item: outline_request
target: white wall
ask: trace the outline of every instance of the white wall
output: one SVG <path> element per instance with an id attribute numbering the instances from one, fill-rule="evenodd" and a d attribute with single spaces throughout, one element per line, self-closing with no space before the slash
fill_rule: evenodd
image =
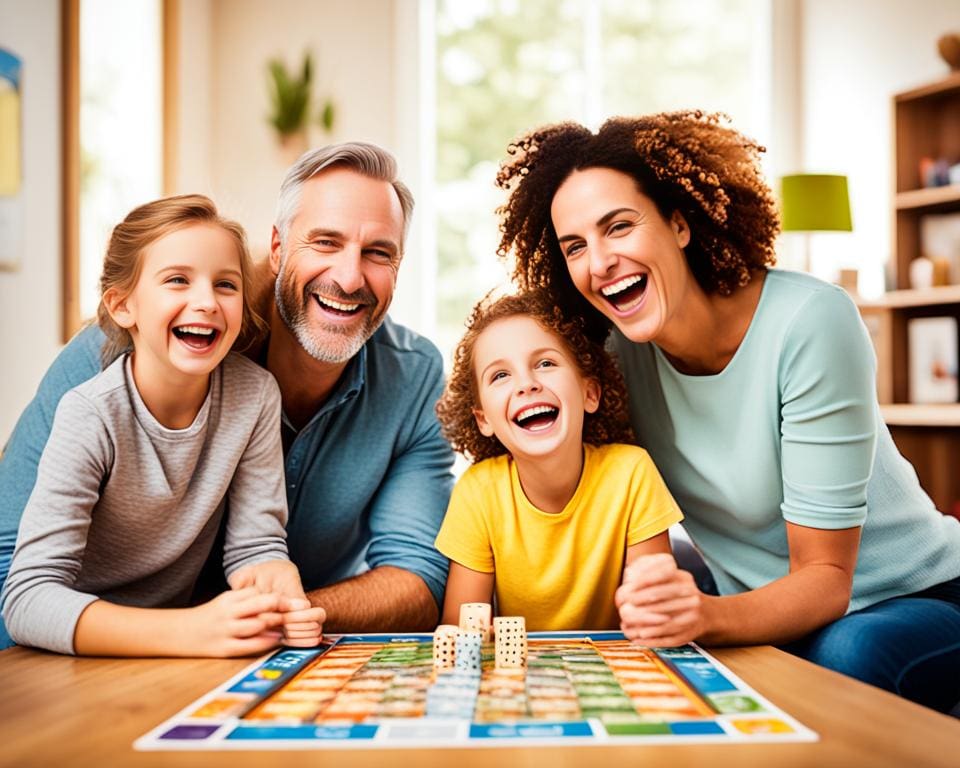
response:
<path id="1" fill-rule="evenodd" d="M 936 42 L 940 34 L 960 30 L 960 0 L 803 0 L 802 51 L 801 55 L 803 120 L 801 141 L 804 172 L 840 172 L 848 175 L 854 233 L 813 235 L 812 254 L 816 263 L 862 268 L 861 293 L 876 294 L 883 290 L 883 266 L 892 256 L 892 95 L 947 75 L 948 67 L 937 55 Z"/>
<path id="2" fill-rule="evenodd" d="M 280 181 L 293 158 L 278 147 L 272 127 L 268 123 L 267 61 L 277 56 L 285 61 L 289 69 L 299 69 L 305 51 L 312 51 L 314 61 L 314 94 L 318 112 L 320 96 L 330 95 L 336 103 L 337 117 L 333 135 L 325 138 L 318 129 L 310 142 L 315 146 L 334 140 L 368 140 L 394 149 L 395 133 L 393 62 L 393 0 L 271 0 L 214 0 L 212 18 L 213 41 L 211 162 L 214 194 L 224 210 L 245 224 L 254 254 L 267 253 Z"/>
<path id="3" fill-rule="evenodd" d="M 61 260 L 60 91 L 60 16 L 58 0 L 37 0 L 27 3 L 17 0 L 0 0 L 0 45 L 16 54 L 23 61 L 22 100 L 23 234 L 19 268 L 12 272 L 0 272 L 0 448 L 6 441 L 20 412 L 31 398 L 43 373 L 59 349 L 61 306 L 60 273 Z"/>

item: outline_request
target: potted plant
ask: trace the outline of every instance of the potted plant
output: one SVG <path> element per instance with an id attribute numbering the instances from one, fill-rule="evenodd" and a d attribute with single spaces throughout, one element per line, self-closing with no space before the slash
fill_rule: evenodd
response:
<path id="1" fill-rule="evenodd" d="M 276 131 L 281 145 L 286 151 L 293 152 L 298 155 L 307 148 L 307 127 L 310 103 L 310 96 L 312 76 L 312 56 L 306 52 L 299 75 L 289 73 L 284 63 L 278 59 L 271 59 L 268 63 L 271 109 L 269 121 Z"/>

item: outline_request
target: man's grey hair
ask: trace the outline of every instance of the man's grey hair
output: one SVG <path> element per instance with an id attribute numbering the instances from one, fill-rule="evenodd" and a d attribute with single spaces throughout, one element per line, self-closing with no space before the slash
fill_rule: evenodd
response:
<path id="1" fill-rule="evenodd" d="M 405 241 L 414 208 L 414 199 L 408 187 L 397 178 L 397 164 L 393 155 L 377 145 L 363 142 L 347 142 L 327 146 L 308 151 L 301 156 L 288 171 L 282 182 L 276 210 L 275 224 L 282 243 L 285 247 L 290 224 L 298 209 L 304 183 L 320 172 L 334 166 L 348 168 L 364 176 L 390 183 L 398 195 L 403 214 L 403 236 Z"/>

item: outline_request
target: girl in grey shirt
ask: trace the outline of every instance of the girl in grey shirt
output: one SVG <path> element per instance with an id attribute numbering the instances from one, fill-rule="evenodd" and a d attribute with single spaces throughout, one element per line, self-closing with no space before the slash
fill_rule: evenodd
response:
<path id="1" fill-rule="evenodd" d="M 261 323 L 247 303 L 249 256 L 241 227 L 220 217 L 210 199 L 193 194 L 154 201 L 132 211 L 111 235 L 101 279 L 100 324 L 109 339 L 103 351 L 105 370 L 62 397 L 38 469 L 36 484 L 23 515 L 12 564 L 3 594 L 3 619 L 15 641 L 64 653 L 142 656 L 231 656 L 262 652 L 280 642 L 310 646 L 319 642 L 323 609 L 309 607 L 295 566 L 288 560 L 285 536 L 287 514 L 279 425 L 281 395 L 271 374 L 241 356 L 228 353 L 242 329 Z M 225 514 L 224 569 L 232 590 L 201 606 L 186 607 L 203 563 L 209 554 Z"/>

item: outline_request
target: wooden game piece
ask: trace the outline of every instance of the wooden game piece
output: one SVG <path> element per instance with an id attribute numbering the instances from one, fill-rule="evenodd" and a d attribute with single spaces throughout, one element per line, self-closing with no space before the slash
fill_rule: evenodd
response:
<path id="1" fill-rule="evenodd" d="M 456 649 L 455 668 L 462 670 L 474 670 L 479 671 L 481 667 L 482 632 L 477 630 L 469 630 L 459 629 L 456 636 Z"/>
<path id="2" fill-rule="evenodd" d="M 434 633 L 433 638 L 433 661 L 435 669 L 453 669 L 456 656 L 456 637 L 460 627 L 453 625 L 439 625 Z"/>
<path id="3" fill-rule="evenodd" d="M 491 605 L 486 603 L 463 603 L 460 607 L 459 623 L 460 629 L 480 631 L 483 635 L 482 642 L 490 642 L 491 619 L 492 613 Z"/>
<path id="4" fill-rule="evenodd" d="M 498 617 L 494 619 L 495 649 L 495 668 L 521 668 L 526 666 L 527 660 L 527 636 L 524 617 L 514 616 L 512 617 Z"/>

